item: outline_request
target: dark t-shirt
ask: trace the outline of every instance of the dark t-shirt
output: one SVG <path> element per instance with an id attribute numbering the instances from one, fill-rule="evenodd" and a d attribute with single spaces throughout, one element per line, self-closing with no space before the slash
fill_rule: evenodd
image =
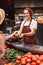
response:
<path id="1" fill-rule="evenodd" d="M 42 45 L 43 45 L 43 24 L 39 24 L 38 22 L 37 32 L 36 30 L 36 35 L 39 41 L 39 44 Z"/>
<path id="2" fill-rule="evenodd" d="M 0 26 L 0 31 L 1 31 L 5 32 L 6 28 L 5 21 L 3 21 L 3 22 Z"/>

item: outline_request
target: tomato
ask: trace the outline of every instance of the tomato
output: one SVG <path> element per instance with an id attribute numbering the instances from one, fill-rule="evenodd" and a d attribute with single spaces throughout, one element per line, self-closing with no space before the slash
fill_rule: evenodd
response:
<path id="1" fill-rule="evenodd" d="M 6 59 L 5 61 L 5 64 L 9 63 Z"/>
<path id="2" fill-rule="evenodd" d="M 17 56 L 17 59 L 20 60 L 21 58 L 21 56 Z"/>
<path id="3" fill-rule="evenodd" d="M 27 54 L 25 54 L 24 57 L 27 57 Z"/>
<path id="4" fill-rule="evenodd" d="M 26 63 L 27 62 L 23 60 L 22 62 L 21 60 L 21 65 L 25 65 Z"/>
<path id="5" fill-rule="evenodd" d="M 27 55 L 28 58 L 32 58 L 32 55 Z"/>
<path id="6" fill-rule="evenodd" d="M 31 62 L 31 59 L 28 59 L 26 60 L 28 64 L 29 63 Z"/>
<path id="7" fill-rule="evenodd" d="M 39 55 L 34 55 L 38 58 L 39 58 Z"/>
<path id="8" fill-rule="evenodd" d="M 41 62 L 41 60 L 37 60 L 36 63 L 36 64 L 40 64 Z"/>
<path id="9" fill-rule="evenodd" d="M 32 65 L 29 63 L 25 64 L 28 65 Z"/>
<path id="10" fill-rule="evenodd" d="M 32 55 L 32 58 L 37 57 L 34 55 Z"/>
<path id="11" fill-rule="evenodd" d="M 39 55 L 42 57 L 43 57 L 43 55 Z"/>
<path id="12" fill-rule="evenodd" d="M 3 64 L 6 65 L 11 65 L 11 63 L 7 63 L 9 64 Z"/>
<path id="13" fill-rule="evenodd" d="M 28 55 L 32 55 L 32 53 L 31 52 L 27 52 Z"/>
<path id="14" fill-rule="evenodd" d="M 40 55 L 39 60 L 43 61 L 43 55 Z"/>
<path id="15" fill-rule="evenodd" d="M 21 57 L 24 58 L 24 56 Z"/>
<path id="16" fill-rule="evenodd" d="M 20 64 L 20 60 L 16 60 L 16 63 Z"/>
<path id="17" fill-rule="evenodd" d="M 32 60 L 32 61 L 36 61 L 37 59 L 37 57 L 33 57 Z"/>
<path id="18" fill-rule="evenodd" d="M 25 58 L 21 58 L 21 61 L 25 61 Z"/>
<path id="19" fill-rule="evenodd" d="M 43 57 L 39 57 L 39 60 L 43 61 Z"/>
<path id="20" fill-rule="evenodd" d="M 27 57 L 24 57 L 25 60 L 27 60 Z"/>
<path id="21" fill-rule="evenodd" d="M 31 54 L 32 56 L 31 52 L 27 52 L 24 56 L 24 57 L 28 57 L 31 58 Z"/>
<path id="22" fill-rule="evenodd" d="M 36 65 L 36 63 L 34 62 L 32 62 L 31 65 Z"/>
<path id="23" fill-rule="evenodd" d="M 27 57 L 26 56 L 22 56 L 21 60 L 22 59 L 25 59 L 26 61 Z"/>
<path id="24" fill-rule="evenodd" d="M 43 62 L 41 62 L 40 65 L 43 65 Z"/>

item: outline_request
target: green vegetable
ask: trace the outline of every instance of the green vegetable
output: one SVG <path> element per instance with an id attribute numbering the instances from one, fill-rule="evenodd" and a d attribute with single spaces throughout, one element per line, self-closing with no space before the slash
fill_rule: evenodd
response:
<path id="1" fill-rule="evenodd" d="M 7 50 L 5 53 L 5 57 L 7 60 L 11 62 L 15 62 L 17 57 L 18 56 L 22 56 L 24 53 L 17 50 L 11 49 Z"/>

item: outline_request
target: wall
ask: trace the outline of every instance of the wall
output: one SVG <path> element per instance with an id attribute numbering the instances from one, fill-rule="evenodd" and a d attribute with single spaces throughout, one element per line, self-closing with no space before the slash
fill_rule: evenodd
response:
<path id="1" fill-rule="evenodd" d="M 14 1 L 14 5 L 15 9 L 17 7 L 43 7 L 43 0 L 16 0 Z"/>
<path id="2" fill-rule="evenodd" d="M 6 18 L 8 18 L 12 20 L 14 19 L 14 0 L 0 0 L 0 8 L 6 9 L 5 10 L 6 14 Z M 12 12 L 13 12 L 13 13 L 12 14 Z"/>

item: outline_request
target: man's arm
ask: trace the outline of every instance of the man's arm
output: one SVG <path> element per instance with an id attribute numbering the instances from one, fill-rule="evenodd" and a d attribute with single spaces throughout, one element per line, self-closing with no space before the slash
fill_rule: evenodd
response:
<path id="1" fill-rule="evenodd" d="M 7 40 L 13 37 L 13 34 L 7 36 L 5 36 L 5 40 Z"/>

